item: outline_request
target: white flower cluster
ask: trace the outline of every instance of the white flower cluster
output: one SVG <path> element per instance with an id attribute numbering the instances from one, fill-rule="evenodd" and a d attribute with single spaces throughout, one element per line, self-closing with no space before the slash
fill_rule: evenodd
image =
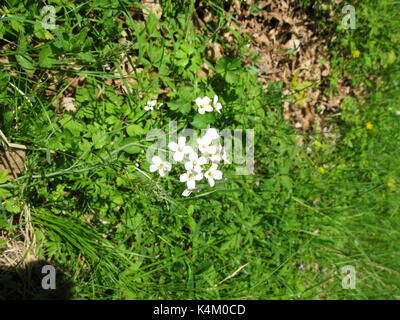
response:
<path id="1" fill-rule="evenodd" d="M 215 110 L 219 113 L 222 108 L 221 102 L 220 104 L 218 101 L 218 97 L 216 94 L 213 99 L 213 103 L 211 105 L 211 99 L 207 96 L 200 98 L 200 97 L 195 100 L 196 104 L 197 105 L 199 109 L 198 110 L 199 114 L 205 114 L 205 112 L 211 112 Z"/>
<path id="2" fill-rule="evenodd" d="M 215 180 L 222 180 L 222 172 L 217 169 L 221 160 L 227 161 L 226 153 L 224 149 L 219 143 L 219 136 L 216 129 L 210 127 L 203 136 L 197 139 L 199 153 L 194 150 L 191 146 L 186 145 L 186 138 L 182 136 L 179 137 L 178 142 L 170 142 L 168 147 L 173 153 L 173 159 L 177 162 L 183 163 L 186 170 L 186 172 L 180 175 L 180 181 L 186 183 L 187 187 L 182 194 L 184 196 L 189 196 L 192 192 L 197 191 L 195 183 L 205 178 L 212 188 L 215 184 Z M 172 167 L 170 163 L 161 159 L 161 158 L 155 155 L 152 159 L 153 164 L 150 167 L 150 171 L 154 172 L 158 170 L 160 176 L 164 176 L 166 171 L 170 171 Z"/>
<path id="3" fill-rule="evenodd" d="M 157 104 L 157 100 L 149 100 L 144 108 L 145 111 L 153 111 Z M 158 108 L 162 106 L 162 103 L 160 103 L 158 107 Z"/>

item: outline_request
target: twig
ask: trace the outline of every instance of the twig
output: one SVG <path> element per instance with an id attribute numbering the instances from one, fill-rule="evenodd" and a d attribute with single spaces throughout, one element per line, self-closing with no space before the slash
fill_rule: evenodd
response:
<path id="1" fill-rule="evenodd" d="M 221 284 L 230 279 L 236 276 L 240 271 L 246 267 L 249 263 L 245 263 L 247 264 L 241 266 L 235 271 L 230 275 L 221 281 L 217 284 L 215 286 L 221 285 Z"/>
<path id="2" fill-rule="evenodd" d="M 9 84 L 10 85 L 17 91 L 27 100 L 31 107 L 33 106 L 32 102 L 31 101 L 22 90 L 21 90 L 12 83 L 10 81 Z"/>

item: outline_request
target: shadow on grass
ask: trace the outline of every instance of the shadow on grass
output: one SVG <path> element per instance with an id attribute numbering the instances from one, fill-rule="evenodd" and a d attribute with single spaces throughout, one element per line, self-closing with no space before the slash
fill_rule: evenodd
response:
<path id="1" fill-rule="evenodd" d="M 73 282 L 67 279 L 62 269 L 44 260 L 37 260 L 39 261 L 30 262 L 25 267 L 3 268 L 5 267 L 0 268 L 0 300 L 65 300 L 73 298 Z M 46 268 L 42 268 L 47 265 L 53 265 L 55 272 L 55 289 L 44 289 L 42 286 L 42 280 L 46 284 L 50 284 L 50 273 Z"/>

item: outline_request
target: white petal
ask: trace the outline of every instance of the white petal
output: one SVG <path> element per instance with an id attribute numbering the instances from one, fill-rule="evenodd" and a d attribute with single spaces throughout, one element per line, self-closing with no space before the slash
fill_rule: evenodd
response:
<path id="1" fill-rule="evenodd" d="M 212 141 L 213 140 L 211 136 L 206 134 L 205 134 L 201 140 L 203 142 L 200 144 L 205 145 L 207 145 L 208 146 Z"/>
<path id="2" fill-rule="evenodd" d="M 189 180 L 188 179 L 187 184 L 188 189 L 194 189 L 195 187 L 195 180 Z"/>
<path id="3" fill-rule="evenodd" d="M 178 147 L 179 147 L 177 143 L 175 142 L 171 142 L 168 144 L 168 148 L 171 150 L 175 152 L 176 150 L 177 152 Z"/>
<path id="4" fill-rule="evenodd" d="M 214 179 L 210 177 L 211 178 L 208 178 L 209 185 L 212 187 L 215 185 Z"/>
<path id="5" fill-rule="evenodd" d="M 209 137 L 209 138 L 213 140 L 216 139 L 220 138 L 220 137 L 217 130 L 214 128 L 210 128 L 206 131 L 205 135 Z"/>
<path id="6" fill-rule="evenodd" d="M 161 164 L 162 163 L 162 159 L 158 156 L 153 156 L 152 158 L 152 162 L 157 165 Z"/>
<path id="7" fill-rule="evenodd" d="M 194 161 L 198 160 L 198 156 L 196 152 L 191 152 L 189 155 L 189 159 L 192 161 Z"/>
<path id="8" fill-rule="evenodd" d="M 175 161 L 180 162 L 182 161 L 184 157 L 184 153 L 182 152 L 175 152 L 173 157 Z"/>
<path id="9" fill-rule="evenodd" d="M 213 111 L 213 107 L 210 105 L 206 105 L 204 108 L 204 110 L 208 112 L 212 112 Z"/>
<path id="10" fill-rule="evenodd" d="M 214 106 L 216 111 L 220 113 L 221 108 L 222 110 L 222 105 L 219 103 Z"/>
<path id="11" fill-rule="evenodd" d="M 183 149 L 183 153 L 186 154 L 192 154 L 194 152 L 192 147 L 190 146 L 185 146 Z"/>
<path id="12" fill-rule="evenodd" d="M 205 157 L 201 157 L 197 160 L 199 165 L 203 165 L 207 163 L 207 159 Z"/>
<path id="13" fill-rule="evenodd" d="M 209 105 L 211 101 L 211 100 L 208 96 L 204 96 L 206 97 L 203 97 L 202 102 L 203 105 Z"/>
<path id="14" fill-rule="evenodd" d="M 184 164 L 186 165 L 184 165 L 186 170 L 189 171 L 193 169 L 193 163 L 190 161 L 189 161 Z"/>
<path id="15" fill-rule="evenodd" d="M 203 108 L 199 108 L 199 111 L 198 109 L 199 114 L 204 114 L 205 113 L 205 109 Z"/>
<path id="16" fill-rule="evenodd" d="M 198 165 L 198 166 L 193 167 L 192 170 L 193 171 L 197 173 L 202 173 L 203 169 L 202 170 L 201 166 Z"/>
<path id="17" fill-rule="evenodd" d="M 188 173 L 185 173 L 180 175 L 180 180 L 181 182 L 185 182 L 188 181 Z"/>
<path id="18" fill-rule="evenodd" d="M 203 174 L 202 173 L 198 173 L 198 174 L 194 176 L 194 180 L 198 181 L 203 179 Z"/>
<path id="19" fill-rule="evenodd" d="M 190 195 L 192 192 L 191 190 L 187 189 L 185 189 L 182 194 L 182 196 L 186 197 Z"/>
<path id="20" fill-rule="evenodd" d="M 200 97 L 195 100 L 196 105 L 200 107 L 202 103 L 202 99 Z"/>
<path id="21" fill-rule="evenodd" d="M 164 167 L 166 171 L 170 171 L 172 167 L 172 165 L 168 162 L 166 161 L 162 164 L 164 164 Z"/>
<path id="22" fill-rule="evenodd" d="M 214 163 L 213 163 L 210 168 L 209 171 L 212 172 L 216 171 L 216 170 L 218 167 L 218 165 Z"/>
<path id="23" fill-rule="evenodd" d="M 161 177 L 165 176 L 165 170 L 162 168 L 160 168 L 159 171 L 160 176 L 163 176 Z"/>
<path id="24" fill-rule="evenodd" d="M 218 170 L 216 170 L 213 174 L 214 179 L 219 180 L 223 179 L 222 178 L 222 172 Z"/>
<path id="25" fill-rule="evenodd" d="M 213 104 L 216 105 L 218 101 L 218 97 L 216 94 L 213 99 Z"/>
<path id="26" fill-rule="evenodd" d="M 157 101 L 158 100 L 149 100 L 151 101 L 147 101 L 147 104 L 152 107 L 156 105 Z"/>
<path id="27" fill-rule="evenodd" d="M 180 136 L 178 139 L 178 145 L 183 147 L 184 146 L 185 146 L 186 141 L 186 137 Z"/>
<path id="28" fill-rule="evenodd" d="M 154 164 L 152 164 L 152 166 L 151 164 L 149 168 L 151 172 L 154 172 L 158 170 L 158 166 Z"/>
<path id="29" fill-rule="evenodd" d="M 216 154 L 217 150 L 218 149 L 214 146 L 209 146 L 206 148 L 206 152 L 210 154 L 211 155 L 212 155 Z"/>

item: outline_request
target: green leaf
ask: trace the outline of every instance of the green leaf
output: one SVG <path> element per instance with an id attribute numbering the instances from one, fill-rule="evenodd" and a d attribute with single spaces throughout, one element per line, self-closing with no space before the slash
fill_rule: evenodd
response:
<path id="1" fill-rule="evenodd" d="M 13 213 L 18 213 L 22 210 L 21 209 L 18 203 L 11 198 L 11 199 L 6 200 L 4 203 L 4 207 L 6 211 Z"/>
<path id="2" fill-rule="evenodd" d="M 175 64 L 176 64 L 177 66 L 184 67 L 189 63 L 189 59 L 185 58 L 186 59 L 182 59 L 176 60 Z"/>
<path id="3" fill-rule="evenodd" d="M 124 145 L 133 144 L 123 149 L 126 152 L 130 154 L 134 154 L 139 153 L 142 149 L 142 147 L 140 146 L 135 145 L 135 143 L 138 144 L 138 142 L 136 138 L 134 137 L 128 137 L 130 138 L 126 138 L 121 142 L 121 146 L 126 146 Z"/>
<path id="4" fill-rule="evenodd" d="M 36 70 L 35 69 L 31 61 L 32 61 L 30 57 L 25 55 L 16 55 L 16 59 L 18 64 L 28 73 L 32 73 Z"/>
<path id="5" fill-rule="evenodd" d="M 5 183 L 8 179 L 8 174 L 9 174 L 8 170 L 1 170 L 0 173 L 0 183 Z"/>
<path id="6" fill-rule="evenodd" d="M 147 49 L 148 56 L 151 62 L 156 65 L 159 64 L 160 61 L 162 57 L 163 51 L 161 48 L 151 45 L 149 45 Z"/>
<path id="7" fill-rule="evenodd" d="M 133 125 L 129 125 L 126 129 L 128 135 L 131 136 L 136 136 L 141 135 L 145 133 L 145 130 L 140 125 L 136 124 L 131 124 Z"/>
<path id="8" fill-rule="evenodd" d="M 392 64 L 396 62 L 397 58 L 395 53 L 393 50 L 391 51 L 387 54 L 387 60 L 388 64 Z"/>
<path id="9" fill-rule="evenodd" d="M 205 261 L 203 262 L 195 269 L 194 274 L 197 275 L 198 275 L 207 271 L 213 264 L 211 261 Z"/>
<path id="10" fill-rule="evenodd" d="M 52 53 L 50 46 L 46 46 L 42 48 L 39 54 L 39 58 L 38 62 L 40 67 L 46 68 L 51 67 L 56 60 L 49 57 Z"/>
<path id="11" fill-rule="evenodd" d="M 10 79 L 9 74 L 5 72 L 1 72 L 0 75 L 0 90 L 3 90 L 1 89 L 6 88 Z"/>
<path id="12" fill-rule="evenodd" d="M 198 114 L 194 117 L 194 119 L 191 123 L 195 128 L 199 129 L 203 129 L 207 128 L 208 122 L 205 116 L 206 115 L 202 115 Z"/>
<path id="13" fill-rule="evenodd" d="M 0 189 L 0 199 L 5 199 L 11 196 L 12 195 L 7 189 L 1 188 Z"/>
<path id="14" fill-rule="evenodd" d="M 93 145 L 95 149 L 100 149 L 104 147 L 108 141 L 108 135 L 104 132 L 99 132 L 95 134 L 94 134 L 92 138 L 93 142 Z"/>
<path id="15" fill-rule="evenodd" d="M 195 51 L 195 49 L 193 45 L 189 45 L 191 44 L 185 42 L 185 43 L 182 44 L 181 47 L 187 55 L 192 55 Z M 180 51 L 182 50 L 177 50 Z"/>
<path id="16" fill-rule="evenodd" d="M 4 248 L 7 243 L 7 240 L 2 240 L 4 239 L 0 240 L 0 250 Z"/>
<path id="17" fill-rule="evenodd" d="M 241 66 L 241 64 L 240 59 L 237 58 L 232 60 L 226 57 L 222 57 L 217 63 L 215 69 L 219 74 L 224 77 L 226 81 L 230 83 L 234 83 L 238 81 L 239 79 L 239 73 Z"/>
<path id="18" fill-rule="evenodd" d="M 80 134 L 83 130 L 84 132 L 84 127 L 81 123 L 76 121 L 72 119 L 72 116 L 64 114 L 63 118 L 60 121 L 60 122 L 63 127 L 71 132 L 73 136 L 80 136 Z"/>
<path id="19" fill-rule="evenodd" d="M 77 54 L 77 57 L 83 61 L 89 63 L 95 63 L 96 61 L 95 57 L 90 53 L 88 52 L 81 52 Z"/>
<path id="20" fill-rule="evenodd" d="M 180 50 L 177 50 L 175 53 L 175 57 L 178 59 L 187 59 L 187 55 L 184 51 Z"/>

